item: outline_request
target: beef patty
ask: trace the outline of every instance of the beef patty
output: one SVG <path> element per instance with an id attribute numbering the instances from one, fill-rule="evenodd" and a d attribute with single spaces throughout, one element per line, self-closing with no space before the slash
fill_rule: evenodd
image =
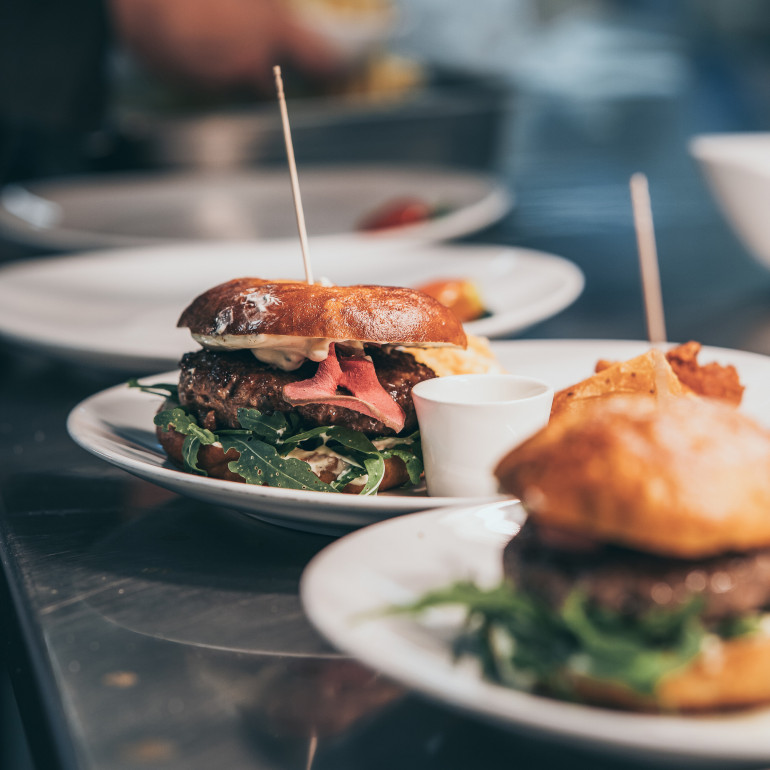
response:
<path id="1" fill-rule="evenodd" d="M 511 540 L 503 553 L 504 574 L 525 592 L 536 596 L 552 607 L 558 608 L 575 587 L 599 605 L 623 614 L 638 615 L 654 607 L 675 607 L 695 596 L 701 597 L 704 602 L 703 618 L 710 623 L 747 614 L 770 606 L 770 548 L 742 554 L 729 554 L 697 560 L 682 560 L 648 554 L 610 545 L 599 545 L 588 553 L 543 546 L 533 522 L 528 520 L 518 535 Z"/>
<path id="2" fill-rule="evenodd" d="M 237 412 L 239 408 L 253 408 L 265 413 L 297 411 L 309 426 L 340 425 L 362 432 L 369 436 L 394 435 L 394 431 L 375 419 L 343 407 L 326 404 L 309 404 L 293 406 L 283 399 L 283 388 L 286 384 L 312 378 L 319 364 L 307 361 L 296 371 L 287 372 L 259 361 L 247 350 L 217 352 L 202 350 L 184 355 L 180 364 L 179 402 L 195 414 L 203 426 L 211 430 L 238 427 Z M 366 349 L 373 361 L 379 383 L 404 411 L 406 419 L 402 434 L 411 432 L 418 426 L 411 395 L 411 388 L 421 381 L 435 377 L 433 371 L 405 353 L 394 351 L 387 353 L 376 347 Z"/>

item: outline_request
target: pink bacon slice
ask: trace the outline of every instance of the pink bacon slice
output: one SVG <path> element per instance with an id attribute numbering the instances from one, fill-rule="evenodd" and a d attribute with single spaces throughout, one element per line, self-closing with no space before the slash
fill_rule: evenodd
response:
<path id="1" fill-rule="evenodd" d="M 356 411 L 379 421 L 397 432 L 403 429 L 405 421 L 405 415 L 402 409 L 379 383 L 372 362 L 364 358 L 337 357 L 334 343 L 331 342 L 327 358 L 321 362 L 315 375 L 309 379 L 285 385 L 283 391 L 284 399 L 293 405 L 319 403 L 340 406 Z M 352 395 L 336 393 L 338 387 L 345 387 Z"/>

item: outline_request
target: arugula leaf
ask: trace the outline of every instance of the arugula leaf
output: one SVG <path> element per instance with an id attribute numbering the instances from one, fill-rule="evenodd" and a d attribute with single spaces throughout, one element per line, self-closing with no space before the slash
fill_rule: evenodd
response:
<path id="1" fill-rule="evenodd" d="M 247 483 L 299 489 L 313 489 L 319 491 L 340 491 L 352 480 L 365 474 L 367 478 L 360 494 L 376 494 L 384 476 L 385 460 L 397 456 L 405 463 L 411 484 L 418 483 L 423 470 L 418 431 L 403 438 L 396 445 L 380 450 L 364 434 L 342 426 L 321 426 L 302 431 L 302 418 L 294 412 L 265 414 L 254 408 L 239 408 L 237 414 L 239 428 L 211 431 L 200 426 L 195 416 L 178 404 L 178 390 L 176 385 L 143 386 L 134 378 L 128 385 L 154 394 L 168 396 L 168 405 L 154 416 L 154 423 L 166 432 L 172 427 L 184 436 L 182 453 L 185 469 L 203 476 L 207 473 L 198 464 L 199 447 L 219 442 L 226 453 L 231 447 L 243 455 L 230 464 L 230 469 L 242 476 Z M 294 448 L 309 441 L 314 449 L 324 444 L 351 464 L 331 485 L 320 481 L 304 461 L 287 456 Z"/>
<path id="2" fill-rule="evenodd" d="M 364 466 L 366 470 L 367 480 L 363 488 L 359 493 L 361 495 L 371 495 L 376 493 L 384 477 L 385 469 L 385 460 L 380 454 L 368 456 L 364 459 Z"/>
<path id="3" fill-rule="evenodd" d="M 295 446 L 308 440 L 315 438 L 322 438 L 326 435 L 330 428 L 330 426 L 320 426 L 284 437 L 283 443 L 289 446 Z"/>
<path id="4" fill-rule="evenodd" d="M 336 426 L 324 426 L 316 427 L 288 437 L 284 439 L 285 443 L 294 445 L 302 443 L 310 439 L 319 437 L 323 439 L 325 444 L 332 439 L 345 447 L 364 454 L 375 455 L 381 453 L 364 434 L 349 428 L 335 425 Z"/>
<path id="5" fill-rule="evenodd" d="M 347 448 L 365 455 L 379 456 L 380 453 L 371 441 L 364 434 L 342 426 L 332 426 L 326 429 L 328 437 L 338 443 Z"/>
<path id="6" fill-rule="evenodd" d="M 409 478 L 410 483 L 414 485 L 418 484 L 424 469 L 422 457 L 417 455 L 411 447 L 399 447 L 390 448 L 382 451 L 382 456 L 386 459 L 392 457 L 396 457 L 400 459 L 404 462 Z"/>
<path id="7" fill-rule="evenodd" d="M 341 473 L 339 477 L 330 483 L 330 486 L 336 491 L 340 492 L 352 481 L 362 475 L 362 470 L 360 467 L 352 466 Z"/>
<path id="8" fill-rule="evenodd" d="M 560 614 L 567 629 L 575 636 L 581 651 L 585 655 L 586 673 L 593 676 L 619 680 L 638 692 L 652 693 L 657 682 L 666 674 L 683 665 L 697 655 L 706 632 L 698 617 L 703 602 L 694 600 L 668 614 L 659 608 L 652 619 L 644 616 L 631 620 L 605 610 L 593 611 L 582 592 L 575 590 L 567 597 Z"/>
<path id="9" fill-rule="evenodd" d="M 699 617 L 703 605 L 697 598 L 671 611 L 659 609 L 635 619 L 593 606 L 582 592 L 574 590 L 558 611 L 504 583 L 490 589 L 482 589 L 470 582 L 460 582 L 424 595 L 410 605 L 387 609 L 388 613 L 419 614 L 432 607 L 447 605 L 463 606 L 466 611 L 466 628 L 455 643 L 457 654 L 470 654 L 480 659 L 486 677 L 519 687 L 525 681 L 530 686 L 538 682 L 553 690 L 564 692 L 566 671 L 614 680 L 640 693 L 651 693 L 664 675 L 686 664 L 698 654 L 707 632 Z"/>
<path id="10" fill-rule="evenodd" d="M 140 384 L 137 378 L 130 378 L 127 384 L 129 388 L 135 388 L 147 393 L 164 396 L 174 401 L 178 402 L 178 385 L 162 383 L 147 386 Z"/>
<path id="11" fill-rule="evenodd" d="M 182 456 L 185 468 L 198 475 L 207 476 L 207 472 L 198 466 L 198 453 L 202 443 L 197 435 L 191 433 L 186 435 L 182 447 Z"/>
<path id="12" fill-rule="evenodd" d="M 390 606 L 376 615 L 418 614 L 434 607 L 448 605 L 460 605 L 466 607 L 469 613 L 482 612 L 494 615 L 511 613 L 522 609 L 527 602 L 518 594 L 512 591 L 508 583 L 502 583 L 491 589 L 483 589 L 471 581 L 459 581 L 442 588 L 427 592 L 410 604 Z"/>
<path id="13" fill-rule="evenodd" d="M 313 438 L 321 438 L 327 446 L 348 459 L 359 470 L 341 486 L 334 486 L 341 490 L 348 481 L 361 475 L 360 470 L 362 464 L 368 478 L 359 494 L 364 495 L 376 494 L 384 476 L 385 470 L 385 456 L 366 436 L 359 432 L 342 426 L 326 426 L 312 429 L 288 438 L 285 443 L 289 445 L 299 444 Z"/>
<path id="14" fill-rule="evenodd" d="M 182 457 L 185 469 L 198 475 L 207 475 L 206 471 L 198 466 L 198 453 L 201 446 L 214 444 L 219 440 L 218 436 L 213 432 L 200 427 L 195 418 L 181 407 L 160 411 L 154 418 L 154 423 L 166 432 L 171 426 L 185 437 L 182 447 Z"/>
<path id="15" fill-rule="evenodd" d="M 282 438 L 289 430 L 289 426 L 283 413 L 277 412 L 267 415 L 254 408 L 238 408 L 237 413 L 237 419 L 242 428 L 268 440 L 272 443 L 282 442 Z"/>
<path id="16" fill-rule="evenodd" d="M 196 436 L 202 444 L 214 444 L 218 439 L 217 435 L 213 432 L 199 426 L 195 417 L 187 412 L 181 407 L 176 407 L 169 410 L 164 410 L 157 413 L 154 418 L 154 424 L 166 431 L 172 426 L 178 432 L 186 436 L 191 435 Z"/>
<path id="17" fill-rule="evenodd" d="M 298 459 L 281 457 L 274 447 L 256 438 L 248 438 L 238 435 L 221 437 L 221 444 L 225 452 L 232 448 L 239 452 L 241 456 L 228 464 L 230 470 L 240 475 L 249 483 L 300 490 L 333 491 L 332 487 L 320 480 L 310 469 L 307 463 Z"/>

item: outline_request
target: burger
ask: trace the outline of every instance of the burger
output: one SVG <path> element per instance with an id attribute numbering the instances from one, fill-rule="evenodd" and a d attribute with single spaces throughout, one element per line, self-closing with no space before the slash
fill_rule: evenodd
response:
<path id="1" fill-rule="evenodd" d="M 463 608 L 467 617 L 455 641 L 455 655 L 476 657 L 486 678 L 511 687 L 622 709 L 671 712 L 711 712 L 770 703 L 770 456 L 770 433 L 725 402 L 687 395 L 663 399 L 642 395 L 608 397 L 566 412 L 505 456 L 495 470 L 502 490 L 520 498 L 528 517 L 502 553 L 503 580 L 490 588 L 465 580 L 427 592 L 408 605 L 387 608 L 388 613 L 416 615 L 443 605 Z"/>
<path id="2" fill-rule="evenodd" d="M 179 385 L 162 386 L 169 398 L 155 418 L 159 442 L 173 462 L 191 472 L 234 481 L 296 489 L 367 494 L 418 481 L 423 468 L 411 390 L 416 383 L 436 376 L 433 370 L 402 349 L 466 348 L 464 329 L 452 311 L 425 294 L 406 288 L 378 286 L 334 286 L 244 277 L 220 284 L 200 295 L 183 311 L 177 326 L 188 328 L 202 348 L 181 358 Z"/>
<path id="3" fill-rule="evenodd" d="M 521 499 L 529 518 L 504 551 L 503 562 L 510 602 L 518 602 L 518 616 L 501 623 L 510 639 L 505 665 L 525 671 L 534 686 L 592 702 L 630 708 L 669 711 L 713 711 L 770 702 L 770 453 L 770 432 L 725 403 L 693 396 L 663 398 L 621 396 L 600 401 L 558 418 L 502 459 L 496 471 L 503 490 Z"/>

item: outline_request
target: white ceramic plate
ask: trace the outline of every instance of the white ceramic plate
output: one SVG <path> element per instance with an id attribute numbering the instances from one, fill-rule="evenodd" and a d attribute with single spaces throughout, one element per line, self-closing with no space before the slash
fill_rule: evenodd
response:
<path id="1" fill-rule="evenodd" d="M 131 473 L 179 493 L 218 505 L 232 508 L 274 523 L 306 530 L 339 533 L 401 514 L 466 502 L 459 498 L 429 498 L 422 490 L 408 493 L 393 491 L 371 497 L 269 488 L 200 477 L 177 470 L 169 464 L 155 437 L 152 420 L 162 399 L 121 385 L 108 389 L 85 400 L 70 413 L 67 426 L 72 438 L 86 450 Z M 500 363 L 509 371 L 544 379 L 559 389 L 588 376 L 599 358 L 626 359 L 649 348 L 645 342 L 607 341 L 552 341 L 493 342 L 493 349 Z M 702 361 L 716 360 L 736 365 L 747 387 L 742 408 L 770 425 L 770 358 L 737 351 L 707 348 L 701 354 Z M 174 382 L 178 378 L 175 371 L 143 380 L 143 382 Z"/>
<path id="2" fill-rule="evenodd" d="M 473 661 L 455 662 L 450 645 L 461 620 L 446 614 L 426 625 L 407 618 L 376 616 L 379 609 L 412 601 L 425 592 L 461 579 L 472 579 L 490 587 L 502 578 L 501 560 L 504 546 L 517 531 L 522 517 L 518 503 L 498 502 L 416 514 L 385 522 L 352 534 L 332 544 L 311 561 L 302 578 L 301 593 L 306 612 L 321 632 L 338 648 L 392 678 L 445 703 L 510 727 L 542 734 L 545 738 L 579 742 L 600 750 L 631 755 L 637 760 L 659 758 L 708 761 L 711 768 L 742 761 L 770 762 L 770 709 L 731 715 L 693 718 L 634 714 L 567 703 L 510 689 L 485 681 Z"/>
<path id="3" fill-rule="evenodd" d="M 135 475 L 178 493 L 216 505 L 235 509 L 263 520 L 292 528 L 329 534 L 338 534 L 400 514 L 457 503 L 453 498 L 428 498 L 422 489 L 409 492 L 387 492 L 373 497 L 264 487 L 198 476 L 177 470 L 167 459 L 155 436 L 153 418 L 163 399 L 120 384 L 97 394 L 80 403 L 68 416 L 67 426 L 70 436 L 82 447 L 97 456 Z M 141 379 L 143 384 L 178 381 L 178 371 Z"/>
<path id="4" fill-rule="evenodd" d="M 298 242 L 248 242 L 244 243 L 180 245 L 111 251 L 14 263 L 0 268 L 0 336 L 40 351 L 83 364 L 113 368 L 136 374 L 175 367 L 183 353 L 195 347 L 187 330 L 175 328 L 180 313 L 197 294 L 218 283 L 243 275 L 303 278 Z M 467 325 L 468 332 L 490 336 L 514 333 L 563 309 L 576 299 L 583 287 L 583 275 L 575 265 L 561 258 L 529 250 L 494 246 L 426 246 L 403 250 L 382 242 L 375 248 L 325 243 L 311 244 L 314 275 L 327 277 L 338 284 L 366 283 L 415 286 L 438 278 L 469 277 L 477 282 L 491 315 Z"/>
<path id="5" fill-rule="evenodd" d="M 288 173 L 284 167 L 235 173 L 137 174 L 42 181 L 10 185 L 0 191 L 0 229 L 7 238 L 44 248 L 69 249 L 124 247 L 175 241 L 270 239 L 296 239 L 296 224 Z M 424 242 L 445 240 L 480 230 L 501 218 L 513 205 L 513 195 L 488 175 L 456 170 L 402 168 L 391 166 L 336 166 L 299 168 L 302 197 L 309 235 L 314 238 L 332 236 L 361 243 L 395 237 Z M 445 209 L 445 213 L 425 222 L 372 235 L 360 233 L 357 228 L 362 218 L 386 202 L 405 195 Z"/>

